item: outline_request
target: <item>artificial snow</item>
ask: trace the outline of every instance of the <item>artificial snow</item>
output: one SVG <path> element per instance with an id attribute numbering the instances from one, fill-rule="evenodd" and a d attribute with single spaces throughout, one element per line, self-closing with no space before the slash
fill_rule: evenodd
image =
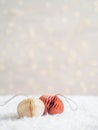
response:
<path id="1" fill-rule="evenodd" d="M 94 96 L 70 96 L 72 97 L 70 98 L 76 102 L 78 106 L 78 110 L 74 111 L 71 110 L 65 99 L 62 99 L 64 103 L 65 107 L 64 111 L 62 114 L 52 115 L 48 115 L 48 114 L 44 116 L 38 117 L 26 118 L 28 117 L 20 118 L 19 120 L 17 112 L 17 106 L 20 101 L 24 99 L 23 97 L 17 97 L 11 101 L 5 106 L 0 106 L 0 130 L 98 130 L 98 97 Z M 0 96 L 0 104 L 9 99 L 12 96 Z M 75 104 L 70 104 L 73 105 Z"/>

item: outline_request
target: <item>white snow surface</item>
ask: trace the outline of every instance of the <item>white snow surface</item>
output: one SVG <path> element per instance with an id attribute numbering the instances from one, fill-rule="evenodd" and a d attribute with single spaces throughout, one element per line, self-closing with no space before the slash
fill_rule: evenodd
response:
<path id="1" fill-rule="evenodd" d="M 70 98 L 76 102 L 78 106 L 78 110 L 76 111 L 72 111 L 66 101 L 62 98 L 65 108 L 63 113 L 61 114 L 52 115 L 48 115 L 48 114 L 44 116 L 38 117 L 26 118 L 28 117 L 20 118 L 19 120 L 17 112 L 17 106 L 20 101 L 24 99 L 24 97 L 17 97 L 8 103 L 6 106 L 2 107 L 0 105 L 0 130 L 98 130 L 98 97 L 96 96 L 70 96 Z M 11 97 L 12 96 L 0 96 L 0 104 L 1 104 L 5 101 Z"/>

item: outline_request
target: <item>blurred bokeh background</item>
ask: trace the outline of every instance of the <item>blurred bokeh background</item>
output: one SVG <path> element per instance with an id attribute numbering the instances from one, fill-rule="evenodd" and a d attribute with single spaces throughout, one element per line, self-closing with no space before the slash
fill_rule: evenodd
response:
<path id="1" fill-rule="evenodd" d="M 57 93 L 77 95 L 98 95 L 98 41 L 98 0 L 0 0 L 0 94 L 12 94 L 20 92 L 33 94 L 50 93 Z"/>

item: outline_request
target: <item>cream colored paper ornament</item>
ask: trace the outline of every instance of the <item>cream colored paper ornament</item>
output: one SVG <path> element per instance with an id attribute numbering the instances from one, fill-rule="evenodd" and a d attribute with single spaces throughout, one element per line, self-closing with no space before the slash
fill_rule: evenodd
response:
<path id="1" fill-rule="evenodd" d="M 32 98 L 29 98 L 20 102 L 17 108 L 17 111 L 19 115 L 19 117 L 23 117 L 27 116 L 28 117 L 39 116 L 43 115 L 45 107 L 44 104 L 40 99 L 34 98 L 30 99 Z"/>

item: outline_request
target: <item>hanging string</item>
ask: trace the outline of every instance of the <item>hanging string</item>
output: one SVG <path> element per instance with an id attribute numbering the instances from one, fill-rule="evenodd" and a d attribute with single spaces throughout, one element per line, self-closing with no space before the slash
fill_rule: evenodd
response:
<path id="1" fill-rule="evenodd" d="M 19 93 L 17 94 L 16 94 L 10 98 L 2 104 L 0 104 L 0 106 L 4 106 L 10 102 L 10 101 L 18 96 L 24 96 L 28 98 L 28 96 L 24 94 L 20 93 Z"/>
<path id="2" fill-rule="evenodd" d="M 58 93 L 58 94 L 55 95 L 62 96 L 64 99 L 65 97 L 65 100 L 68 104 L 71 109 L 71 110 L 76 111 L 78 108 L 78 106 L 76 102 L 71 99 L 70 98 Z M 75 105 L 74 109 L 73 107 L 70 102 L 70 101 Z"/>
<path id="3" fill-rule="evenodd" d="M 79 108 L 78 107 L 77 103 L 68 97 L 65 96 L 59 93 L 55 95 L 61 96 L 66 99 L 66 101 L 71 109 L 71 110 L 75 111 Z M 24 96 L 28 98 L 28 96 L 22 93 L 17 93 L 19 94 L 16 94 L 10 98 L 2 104 L 0 104 L 0 106 L 4 106 L 12 100 L 18 96 Z M 73 107 L 70 102 L 70 101 L 75 105 L 74 109 Z"/>

